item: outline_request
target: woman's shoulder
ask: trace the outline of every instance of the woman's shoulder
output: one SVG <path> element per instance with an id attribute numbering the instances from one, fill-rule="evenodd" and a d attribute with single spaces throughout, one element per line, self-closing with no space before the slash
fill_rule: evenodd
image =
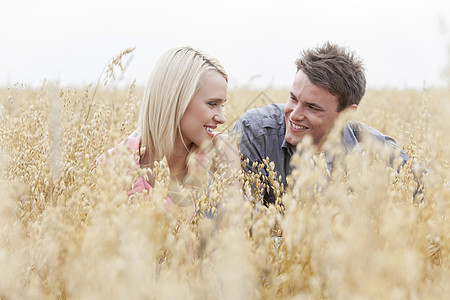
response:
<path id="1" fill-rule="evenodd" d="M 126 145 L 129 151 L 138 155 L 141 141 L 141 135 L 139 131 L 140 130 L 136 130 L 118 144 L 104 153 L 98 156 L 95 160 L 96 163 L 107 163 L 108 160 L 107 157 L 113 155 L 116 150 L 124 145 Z"/>
<path id="2" fill-rule="evenodd" d="M 139 130 L 136 130 L 126 138 L 123 142 L 124 143 L 126 143 L 131 151 L 138 151 L 140 146 L 141 140 L 141 134 Z"/>

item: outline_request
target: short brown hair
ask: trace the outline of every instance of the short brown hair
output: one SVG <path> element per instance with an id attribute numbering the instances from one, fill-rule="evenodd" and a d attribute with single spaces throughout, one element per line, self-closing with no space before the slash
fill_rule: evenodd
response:
<path id="1" fill-rule="evenodd" d="M 347 49 L 331 43 L 327 42 L 320 46 L 315 48 L 304 50 L 296 61 L 297 71 L 302 70 L 307 76 L 312 83 L 327 90 L 332 94 L 338 97 L 339 104 L 338 108 L 338 112 L 353 104 L 358 105 L 364 95 L 366 86 L 365 71 L 362 60 L 353 52 L 348 51 Z"/>

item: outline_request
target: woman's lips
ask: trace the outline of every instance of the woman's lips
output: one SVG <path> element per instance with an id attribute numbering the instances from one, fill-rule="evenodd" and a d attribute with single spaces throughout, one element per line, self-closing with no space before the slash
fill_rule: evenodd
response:
<path id="1" fill-rule="evenodd" d="M 207 134 L 211 136 L 212 137 L 214 137 L 214 130 L 215 128 L 208 126 L 203 126 Z"/>

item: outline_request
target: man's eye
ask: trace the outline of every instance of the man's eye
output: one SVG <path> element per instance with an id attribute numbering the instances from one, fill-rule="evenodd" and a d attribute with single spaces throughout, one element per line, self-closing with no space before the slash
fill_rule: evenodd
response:
<path id="1" fill-rule="evenodd" d="M 319 111 L 319 109 L 317 107 L 310 105 L 309 108 L 315 111 Z"/>

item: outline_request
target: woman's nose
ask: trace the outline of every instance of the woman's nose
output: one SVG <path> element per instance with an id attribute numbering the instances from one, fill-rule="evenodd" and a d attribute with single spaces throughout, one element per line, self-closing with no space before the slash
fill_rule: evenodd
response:
<path id="1" fill-rule="evenodd" d="M 218 123 L 221 124 L 225 123 L 226 122 L 226 118 L 224 116 L 223 111 L 224 110 L 220 109 L 220 112 L 214 115 L 213 120 Z"/>

